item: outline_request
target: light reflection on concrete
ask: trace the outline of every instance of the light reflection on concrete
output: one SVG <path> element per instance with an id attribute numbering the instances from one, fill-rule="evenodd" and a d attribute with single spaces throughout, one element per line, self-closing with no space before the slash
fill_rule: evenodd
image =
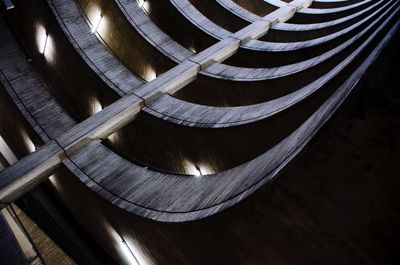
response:
<path id="1" fill-rule="evenodd" d="M 118 248 L 118 250 L 121 254 L 125 260 L 126 264 L 133 265 L 154 265 L 154 263 L 147 253 L 141 243 L 137 239 L 133 239 L 131 235 L 126 235 L 122 236 L 112 227 L 107 223 L 107 229 L 111 235 Z"/>

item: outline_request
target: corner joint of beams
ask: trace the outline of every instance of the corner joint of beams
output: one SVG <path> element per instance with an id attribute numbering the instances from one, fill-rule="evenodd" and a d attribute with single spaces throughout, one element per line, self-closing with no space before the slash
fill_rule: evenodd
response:
<path id="1" fill-rule="evenodd" d="M 271 26 L 271 22 L 263 19 L 262 18 L 258 20 L 240 30 L 230 36 L 233 38 L 240 40 L 241 44 L 242 45 L 253 39 L 257 39 L 266 34 Z"/>
<path id="2" fill-rule="evenodd" d="M 298 9 L 298 7 L 290 4 L 287 5 L 282 7 L 276 10 L 261 18 L 261 20 L 264 20 L 270 23 L 270 26 L 272 26 L 278 23 L 282 23 L 285 22 L 294 16 L 294 15 Z"/>
<path id="3" fill-rule="evenodd" d="M 143 99 L 133 94 L 124 97 L 115 102 L 101 111 L 95 114 L 69 130 L 56 139 L 58 145 L 62 147 L 64 151 L 68 154 L 84 146 L 90 142 L 105 138 L 134 119 L 143 107 L 144 103 Z"/>
<path id="4" fill-rule="evenodd" d="M 63 157 L 63 150 L 55 141 L 51 141 L 40 148 L 38 150 L 23 158 L 14 164 L 0 172 L 0 205 L 2 206 L 12 202 L 36 186 L 41 182 L 57 168 L 61 162 L 61 158 Z"/>
<path id="5" fill-rule="evenodd" d="M 102 139 L 103 140 L 107 137 L 103 137 L 104 139 L 98 138 L 92 138 L 86 137 L 88 138 L 84 138 L 79 144 L 80 145 L 73 145 L 66 147 L 65 147 L 55 139 L 54 140 L 56 143 L 63 151 L 59 156 L 60 157 L 60 161 L 64 161 L 66 159 L 70 159 L 70 156 L 75 152 L 88 145 L 92 142 L 96 142 L 101 143 Z"/>
<path id="6" fill-rule="evenodd" d="M 146 84 L 136 91 L 135 90 L 135 95 L 136 95 L 144 100 L 144 104 L 145 106 L 149 104 L 164 94 L 173 94 L 183 87 L 195 80 L 199 71 L 200 71 L 201 65 L 197 63 L 190 60 L 186 60 L 177 66 L 166 72 L 150 82 Z"/>
<path id="7" fill-rule="evenodd" d="M 187 59 L 191 62 L 199 65 L 201 70 L 205 69 L 212 64 L 220 62 L 226 59 L 232 55 L 237 51 L 241 44 L 241 40 L 236 37 L 232 36 L 228 36 L 212 46 L 197 54 Z"/>

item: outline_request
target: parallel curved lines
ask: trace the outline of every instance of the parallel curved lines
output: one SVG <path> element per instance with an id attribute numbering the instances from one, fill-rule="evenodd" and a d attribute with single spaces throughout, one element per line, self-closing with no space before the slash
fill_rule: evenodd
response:
<path id="1" fill-rule="evenodd" d="M 329 21 L 341 18 L 350 15 L 355 12 L 360 11 L 364 9 L 374 1 L 362 1 L 357 3 L 350 5 L 342 7 L 332 8 L 319 9 L 313 8 L 306 8 L 298 12 L 292 19 L 293 23 L 306 24 L 313 23 L 317 23 Z"/>
<path id="2" fill-rule="evenodd" d="M 312 15 L 319 14 L 323 14 L 338 13 L 352 9 L 358 8 L 362 6 L 371 1 L 372 0 L 364 0 L 360 1 L 356 1 L 356 3 L 339 7 L 329 8 L 314 8 L 311 6 L 302 10 L 299 11 L 300 14 L 314 14 Z"/>
<path id="3" fill-rule="evenodd" d="M 210 76 L 217 78 L 221 75 L 224 79 L 231 80 L 240 80 L 244 81 L 248 78 L 249 81 L 254 80 L 262 80 L 264 75 L 268 76 L 271 70 L 267 69 L 259 69 L 255 70 L 247 68 L 237 68 L 222 64 L 214 67 L 219 70 L 212 70 L 213 67 L 209 67 L 210 68 L 204 70 L 205 74 L 211 74 Z M 330 40 L 338 37 L 347 32 L 361 23 L 357 23 L 357 24 L 348 30 L 344 30 L 339 33 L 336 33 L 326 37 L 327 38 L 319 38 L 315 40 L 308 42 L 301 42 L 289 44 L 281 43 L 269 43 L 267 47 L 271 50 L 292 50 L 299 49 L 310 46 L 317 45 Z M 151 23 L 151 21 L 146 20 L 144 27 L 136 26 L 135 22 L 135 18 L 141 15 L 140 11 L 134 12 L 132 10 L 136 5 L 131 2 L 129 4 L 124 0 L 120 5 L 128 16 L 138 31 L 143 31 L 145 37 L 149 38 L 148 36 L 152 34 L 156 36 L 163 34 L 163 31 L 156 31 L 156 26 Z M 176 49 L 180 51 L 185 50 L 178 44 L 172 45 L 172 41 L 168 41 L 168 46 L 169 50 L 164 52 L 170 53 Z M 236 78 L 234 78 L 236 72 L 242 73 Z M 178 58 L 181 60 L 187 58 L 188 58 L 189 54 L 182 58 Z M 137 21 L 145 20 L 142 16 L 140 19 L 136 18 Z M 129 12 L 135 14 L 135 16 L 129 16 Z M 162 44 L 154 44 L 159 48 Z M 225 75 L 222 73 L 231 73 L 231 75 Z M 151 26 L 151 30 L 148 30 L 150 24 Z M 157 41 L 156 37 L 153 43 Z M 164 40 L 165 36 L 160 39 Z M 221 70 L 221 67 L 226 69 Z M 253 73 L 255 75 L 251 78 Z M 273 67 L 272 71 L 274 71 Z"/>
<path id="4" fill-rule="evenodd" d="M 332 40 L 358 28 L 358 33 L 333 49 L 309 59 L 296 63 L 281 66 L 266 68 L 256 68 L 258 69 L 251 68 L 230 66 L 221 64 L 210 66 L 207 70 L 212 73 L 218 73 L 219 76 L 224 76 L 227 80 L 230 77 L 235 80 L 266 80 L 280 77 L 296 73 L 307 69 L 326 60 L 339 53 L 366 33 L 370 29 L 378 23 L 383 17 L 389 13 L 391 9 L 389 8 L 381 14 L 378 14 L 388 6 L 391 2 L 387 2 L 381 9 L 376 11 L 366 18 L 353 25 L 334 34 L 328 36 L 315 39 L 306 42 L 288 43 L 277 43 L 270 47 L 276 51 L 282 51 L 281 47 L 285 47 L 286 51 L 308 48 L 319 45 L 322 43 Z M 224 71 L 229 72 L 230 76 L 223 75 L 220 70 L 213 70 L 218 69 L 225 68 Z M 363 24 L 367 24 L 368 21 L 368 26 L 360 30 L 359 26 Z"/>
<path id="5" fill-rule="evenodd" d="M 68 129 L 72 127 L 75 123 L 64 111 L 59 105 L 55 97 L 50 94 L 42 80 L 38 78 L 32 69 L 28 64 L 25 57 L 18 51 L 18 45 L 13 39 L 11 33 L 2 28 L 0 32 L 3 46 L 0 50 L 0 68 L 1 72 L 0 81 L 19 109 L 31 126 L 44 142 L 48 142 L 52 138 L 59 136 Z M 51 119 L 48 118 L 48 113 L 52 113 Z"/>
<path id="6" fill-rule="evenodd" d="M 145 82 L 132 73 L 105 48 L 91 32 L 89 27 L 81 27 L 83 21 L 83 17 L 77 8 L 74 3 L 70 3 L 66 1 L 53 1 L 49 0 L 47 2 L 65 35 L 78 53 L 83 59 L 102 80 L 117 93 L 122 96 L 128 93 L 132 93 L 135 89 Z M 102 59 L 107 61 L 107 65 L 101 64 Z M 73 21 L 76 23 L 65 23 L 65 21 Z M 115 72 L 117 68 L 119 72 Z"/>
<path id="7" fill-rule="evenodd" d="M 135 1 L 125 0 L 115 0 L 122 13 L 136 31 L 140 33 L 142 37 L 164 54 L 174 61 L 180 63 L 187 59 L 195 53 L 179 44 L 157 26 Z"/>
<path id="8" fill-rule="evenodd" d="M 265 62 L 272 61 L 276 62 L 277 58 L 292 58 L 289 56 L 277 56 L 273 53 L 269 54 L 263 52 L 268 51 L 275 51 L 279 49 L 281 52 L 286 51 L 292 51 L 298 49 L 303 49 L 309 45 L 307 42 L 300 42 L 296 44 L 280 44 L 265 42 L 257 40 L 252 40 L 241 46 L 247 51 L 241 49 L 239 53 L 228 59 L 227 63 L 237 65 L 235 66 L 254 67 L 263 67 L 261 62 Z M 173 0 L 172 2 L 181 8 L 181 12 L 189 19 L 197 21 L 196 25 L 210 34 L 219 39 L 223 39 L 230 34 L 230 32 L 225 31 L 206 18 L 197 10 L 191 7 L 187 0 Z M 334 33 L 333 32 L 332 37 L 326 36 L 319 39 L 323 44 L 323 40 L 328 41 L 335 37 L 341 36 Z M 259 65 L 240 65 L 239 61 L 254 62 L 258 62 Z M 251 54 L 247 49 L 258 52 Z M 238 59 L 242 57 L 247 57 L 249 60 Z M 245 51 L 247 55 L 239 55 Z M 259 58 L 255 61 L 251 56 Z M 313 46 L 313 40 L 309 43 Z M 228 79 L 229 77 L 225 76 L 224 78 Z M 315 44 L 318 44 L 316 40 Z"/>
<path id="9" fill-rule="evenodd" d="M 258 69 L 256 70 L 243 68 L 243 69 L 233 67 L 226 65 L 213 67 L 219 70 L 211 70 L 212 67 L 205 69 L 205 74 L 209 74 L 207 72 L 211 71 L 210 76 L 217 78 L 221 75 L 225 79 L 240 80 L 244 81 L 248 78 L 249 81 L 254 80 L 261 80 L 263 79 L 262 75 L 268 76 L 268 74 L 276 70 L 276 68 L 268 69 Z M 276 49 L 283 49 L 282 46 L 287 46 L 289 50 L 299 48 L 297 49 L 303 48 L 308 45 L 312 46 L 320 44 L 324 39 L 317 39 L 309 42 L 311 43 L 299 43 L 276 45 L 280 47 Z M 159 49 L 165 53 L 169 54 L 175 49 L 181 51 L 185 50 L 177 44 L 175 45 L 168 39 L 166 47 L 170 49 L 167 51 Z M 149 24 L 152 30 L 156 30 L 155 26 L 148 21 L 146 21 L 144 26 L 140 29 L 140 25 L 134 24 L 136 29 L 141 32 L 149 28 Z M 148 31 L 142 35 L 148 38 L 152 34 L 158 37 L 163 32 L 157 31 Z M 120 4 L 124 10 L 126 15 L 128 14 L 127 9 L 132 10 L 133 6 L 132 1 L 128 7 L 126 2 Z M 348 32 L 348 31 L 343 31 L 338 34 L 333 34 L 325 39 L 329 40 L 339 36 L 338 35 Z M 188 58 L 189 54 L 184 52 L 185 56 L 177 59 L 175 56 L 175 60 L 180 60 Z M 153 45 L 157 45 L 155 46 L 160 48 L 163 43 L 158 43 L 154 44 L 158 38 L 155 38 L 155 41 L 153 41 Z M 238 71 L 243 73 L 236 78 L 231 77 Z M 140 12 L 135 12 L 135 17 L 139 16 Z M 133 24 L 135 18 L 129 17 Z M 161 40 L 165 40 L 165 36 L 162 36 Z M 231 73 L 231 75 L 224 75 L 224 73 Z M 274 43 L 269 46 L 274 48 Z M 226 68 L 222 72 L 221 67 Z M 169 57 L 174 57 L 176 53 L 175 54 Z M 308 64 L 308 61 L 304 62 Z M 268 77 L 264 78 L 264 79 L 268 79 Z M 360 24 L 359 22 L 356 26 Z"/>
<path id="10" fill-rule="evenodd" d="M 261 114 L 261 116 L 262 116 L 262 115 Z"/>
<path id="11" fill-rule="evenodd" d="M 228 10 L 232 13 L 241 18 L 249 22 L 253 22 L 260 18 L 260 16 L 253 13 L 239 5 L 232 0 L 217 0 L 218 4 L 219 4 Z"/>
<path id="12" fill-rule="evenodd" d="M 352 14 L 348 16 L 327 22 L 316 23 L 310 24 L 293 24 L 288 22 L 280 23 L 276 24 L 271 27 L 271 30 L 275 30 L 290 31 L 294 33 L 298 31 L 302 32 L 307 31 L 318 30 L 335 26 L 339 24 L 343 23 L 362 15 L 362 14 L 366 14 L 369 10 L 375 7 L 384 2 L 384 0 L 376 1 L 376 2 L 370 6 L 358 12 Z M 241 18 L 250 22 L 253 22 L 260 18 L 260 16 L 255 15 L 237 4 L 231 0 L 217 0 L 219 4 L 223 5 L 227 9 Z M 269 36 L 270 32 L 269 33 L 264 36 Z"/>
<path id="13" fill-rule="evenodd" d="M 121 82 L 125 81 L 123 80 L 123 77 L 119 76 L 119 80 Z M 68 17 L 65 17 L 66 20 L 70 21 L 72 19 Z M 115 68 L 114 70 L 118 68 Z M 82 21 L 81 23 L 83 23 Z M 77 23 L 75 22 L 75 23 Z M 64 11 L 65 12 L 65 11 Z M 75 20 L 76 21 L 76 20 Z M 79 36 L 78 36 L 79 37 Z M 128 80 L 129 81 L 129 80 Z"/>
<path id="14" fill-rule="evenodd" d="M 148 100 L 148 93 L 155 93 L 140 86 L 145 83 L 126 68 L 92 36 L 87 37 L 87 27 L 81 31 L 64 22 L 71 18 L 84 23 L 80 14 L 76 15 L 66 12 L 70 6 L 63 6 L 59 0 L 47 0 L 64 32 L 85 63 L 110 87 L 121 96 L 133 93 L 143 98 L 144 103 L 138 98 L 138 105 L 145 104 L 144 111 L 151 114 L 154 121 L 180 125 L 180 131 L 191 130 L 213 128 L 218 128 L 222 131 L 240 125 L 256 123 L 262 127 L 273 117 L 298 112 L 300 118 L 296 121 L 289 119 L 293 129 L 289 126 L 286 132 L 274 138 L 276 142 L 269 146 L 265 140 L 263 152 L 229 169 L 200 177 L 189 176 L 159 172 L 131 162 L 110 149 L 99 140 L 92 140 L 83 147 L 69 152 L 63 163 L 90 188 L 112 203 L 135 214 L 158 221 L 177 222 L 199 219 L 218 212 L 241 201 L 275 176 L 305 145 L 343 102 L 368 66 L 374 61 L 381 49 L 399 27 L 400 21 L 395 19 L 399 9 L 397 2 L 386 2 L 382 7 L 353 25 L 350 29 L 338 31 L 332 34 L 305 42 L 311 47 L 326 42 L 360 27 L 360 31 L 345 40 L 338 46 L 312 58 L 281 67 L 267 69 L 261 76 L 266 80 L 291 78 L 300 72 L 306 73 L 309 67 L 320 66 L 330 58 L 340 53 L 342 57 L 339 63 L 311 77 L 293 91 L 278 98 L 257 104 L 237 107 L 213 107 L 190 103 L 165 94 L 153 100 Z M 148 35 L 151 30 L 140 34 L 167 57 L 178 63 L 184 61 L 179 67 L 191 69 L 197 67 L 191 53 L 181 46 L 175 54 L 169 46 L 178 44 L 166 37 L 165 42 L 155 40 L 157 36 Z M 213 63 L 201 72 L 204 76 L 216 71 L 219 79 L 223 76 L 222 71 L 228 67 L 238 70 L 232 75 L 231 80 L 239 80 L 244 68 Z M 351 9 L 369 1 L 339 7 L 341 11 Z M 112 70 L 98 63 L 105 58 L 111 62 Z M 300 43 L 288 43 L 281 46 L 303 48 Z M 111 71 L 122 67 L 126 69 L 119 76 Z M 129 4 L 118 0 L 120 8 Z M 111 115 L 111 109 L 106 109 L 103 115 Z M 63 8 L 65 13 L 57 13 L 57 8 Z M 56 7 L 50 5 L 58 1 L 61 5 Z M 98 49 L 103 52 L 97 55 L 92 53 Z M 372 23 L 362 28 L 361 26 L 374 19 Z M 120 88 L 118 82 L 127 82 Z M 135 28 L 143 29 L 146 22 L 144 24 Z M 69 135 L 61 136 L 60 142 Z M 72 127 L 73 121 L 69 120 L 68 124 Z M 150 29 L 158 29 L 151 24 Z M 315 93 L 321 93 L 319 97 L 315 97 Z M 330 8 L 336 12 L 339 8 Z M 384 36 L 380 41 L 377 36 Z M 348 50 L 351 45 L 358 45 Z"/>
<path id="15" fill-rule="evenodd" d="M 260 1 L 255 1 L 237 0 L 231 0 L 233 1 L 237 4 L 243 7 L 247 10 L 248 10 L 252 13 L 260 16 L 264 16 L 269 13 L 274 11 L 279 8 L 278 7 L 271 5 L 265 4 L 262 0 Z"/>
<path id="16" fill-rule="evenodd" d="M 312 14 L 314 15 L 323 14 L 338 13 L 359 7 L 373 0 L 363 0 L 352 4 L 334 8 L 313 8 L 311 7 L 305 8 L 299 11 L 299 13 L 304 14 Z M 278 0 L 262 0 L 265 2 L 273 6 L 278 7 L 282 7 L 289 3 L 284 1 Z"/>
<path id="17" fill-rule="evenodd" d="M 167 120 L 188 126 L 203 127 L 209 127 L 214 128 L 236 126 L 252 122 L 269 117 L 287 109 L 306 98 L 316 91 L 333 78 L 351 62 L 365 47 L 372 40 L 372 36 L 338 65 L 326 74 L 308 85 L 287 95 L 267 102 L 254 105 L 250 105 L 237 107 L 213 107 L 189 103 L 167 95 L 147 107 L 145 111 L 150 112 L 154 115 Z"/>
<path id="18" fill-rule="evenodd" d="M 73 156 L 71 160 L 76 161 L 84 159 L 80 164 L 76 163 L 74 172 L 91 188 L 113 203 L 129 211 L 144 217 L 160 221 L 176 222 L 193 220 L 214 214 L 244 199 L 266 182 L 272 179 L 280 169 L 290 161 L 297 152 L 306 144 L 321 125 L 319 121 L 327 120 L 350 92 L 356 81 L 360 78 L 359 74 L 371 63 L 377 55 L 378 50 L 398 26 L 398 22 L 396 25 L 347 82 L 342 85 L 328 101 L 297 130 L 280 143 L 256 159 L 230 170 L 214 175 L 204 176 L 200 178 L 183 178 L 179 176 L 156 174 L 149 175 L 147 170 L 140 168 L 132 169 L 131 165 L 127 165 L 116 157 L 105 161 L 113 161 L 113 167 L 117 164 L 119 183 L 125 183 L 123 191 L 120 187 L 113 186 L 111 182 L 104 179 L 103 172 L 112 165 L 99 165 L 95 158 L 97 156 L 103 156 L 107 154 L 101 146 L 87 147 L 92 148 L 90 153 L 94 156 L 86 157 Z M 99 166 L 88 166 L 94 163 Z M 74 165 L 68 165 L 73 169 Z M 93 178 L 88 178 L 89 174 Z"/>
<path id="19" fill-rule="evenodd" d="M 329 22 L 313 24 L 288 24 L 284 23 L 278 24 L 271 28 L 268 34 L 259 39 L 264 41 L 279 42 L 294 42 L 307 40 L 321 37 L 326 36 L 350 26 L 358 22 L 362 19 L 368 16 L 370 12 L 374 12 L 383 5 L 385 4 L 385 1 L 378 1 L 370 6 L 356 13 L 341 19 L 336 20 Z"/>
<path id="20" fill-rule="evenodd" d="M 217 71 L 221 72 L 222 71 L 217 68 L 221 65 L 216 65 L 214 66 L 209 67 L 209 69 L 216 68 L 218 69 L 216 71 L 217 73 Z M 241 71 L 244 69 L 238 69 L 237 73 L 238 72 L 242 73 L 246 73 L 245 71 Z M 152 113 L 158 113 L 159 111 L 159 109 L 156 109 L 156 112 L 150 110 L 149 112 Z M 312 84 L 318 83 L 318 80 L 324 79 L 323 78 L 323 77 L 313 82 Z M 165 105 L 165 103 L 160 103 L 160 107 L 161 106 Z M 273 70 L 269 72 L 276 71 L 276 69 L 270 69 Z M 262 117 L 265 115 L 261 115 L 258 117 Z M 287 67 L 287 69 L 290 69 L 290 67 Z M 237 79 L 237 75 L 233 75 L 236 77 Z M 200 105 L 198 106 L 202 107 L 204 106 Z M 212 106 L 210 109 L 214 109 Z M 248 120 L 246 117 L 244 120 Z M 242 121 L 237 122 L 240 124 L 241 122 Z M 243 109 L 248 109 L 244 107 Z M 272 78 L 274 77 L 272 74 Z M 198 123 L 201 124 L 202 122 Z M 309 62 L 308 60 L 307 64 Z M 253 71 L 253 69 L 250 70 Z M 329 76 L 329 74 L 326 75 Z M 165 96 L 168 97 L 170 96 Z M 218 76 L 217 74 L 216 76 Z M 184 103 L 183 105 L 185 105 Z M 249 108 L 251 108 L 250 106 Z M 203 113 L 202 111 L 201 113 Z M 159 113 L 158 115 L 160 115 Z M 331 52 L 332 54 L 332 51 Z"/>
<path id="21" fill-rule="evenodd" d="M 201 13 L 192 6 L 191 5 L 188 0 L 170 0 L 184 16 L 195 25 L 202 30 L 207 33 L 211 36 L 217 39 L 222 39 L 230 35 L 232 33 L 224 29 L 223 29 L 211 21 L 207 18 Z M 276 43 L 270 43 L 257 40 L 252 40 L 241 46 L 246 49 L 260 51 L 270 51 L 271 49 Z M 283 24 L 285 23 L 277 23 L 277 25 Z M 301 8 L 296 13 L 300 12 Z M 276 25 L 274 24 L 272 28 Z"/>
<path id="22" fill-rule="evenodd" d="M 2 41 L 2 47 L 0 47 L 0 82 L 5 88 L 17 107 L 33 129 L 37 134 L 43 143 L 49 143 L 55 138 L 59 136 L 67 130 L 76 125 L 76 123 L 64 110 L 60 105 L 55 97 L 49 93 L 47 85 L 41 80 L 26 60 L 26 58 L 19 49 L 18 45 L 9 31 L 0 26 L 0 34 Z M 38 180 L 42 182 L 45 178 Z M 61 152 L 61 148 L 59 148 L 58 152 Z M 42 148 L 46 148 L 44 145 Z"/>
<path id="23" fill-rule="evenodd" d="M 314 2 L 325 3 L 336 3 L 349 2 L 353 2 L 350 0 L 317 0 Z"/>
<path id="24" fill-rule="evenodd" d="M 236 16 L 217 3 L 216 1 L 204 0 L 189 0 L 190 4 L 196 9 L 203 14 L 214 23 L 223 28 L 231 32 L 236 32 L 249 25 L 249 22 L 240 18 L 240 17 Z"/>
<path id="25" fill-rule="evenodd" d="M 334 8 L 346 6 L 362 1 L 363 0 L 353 0 L 351 1 L 314 1 L 312 5 L 311 4 L 311 8 L 325 9 L 326 8 Z"/>

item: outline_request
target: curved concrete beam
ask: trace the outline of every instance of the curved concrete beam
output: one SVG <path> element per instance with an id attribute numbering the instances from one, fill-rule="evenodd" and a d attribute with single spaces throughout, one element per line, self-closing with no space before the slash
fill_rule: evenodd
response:
<path id="1" fill-rule="evenodd" d="M 398 20 L 390 31 L 378 44 L 358 68 L 315 113 L 294 132 L 278 144 L 257 158 L 235 168 L 216 174 L 197 178 L 178 175 L 170 175 L 134 166 L 112 152 L 108 152 L 96 139 L 103 139 L 134 118 L 140 109 L 168 93 L 173 93 L 195 78 L 201 67 L 205 67 L 213 61 L 220 61 L 231 55 L 241 42 L 234 38 L 230 37 L 194 57 L 192 61 L 186 61 L 135 91 L 136 95 L 126 96 L 68 131 L 56 139 L 52 147 L 61 147 L 61 151 L 49 149 L 41 149 L 0 173 L 0 179 L 12 177 L 13 181 L 0 186 L 0 202 L 7 203 L 16 196 L 14 191 L 23 192 L 39 181 L 63 156 L 70 157 L 63 162 L 78 175 L 84 183 L 114 204 L 131 212 L 155 220 L 172 222 L 187 221 L 206 217 L 222 210 L 244 199 L 273 177 L 296 155 L 343 102 L 363 73 L 376 57 L 383 46 L 396 31 L 400 23 Z M 249 27 L 236 35 L 242 41 L 260 34 L 259 27 Z M 396 13 L 397 9 L 382 25 L 383 28 Z M 43 156 L 47 159 L 48 164 L 43 164 Z M 108 175 L 107 170 L 113 171 L 114 175 Z M 105 161 L 99 161 L 98 157 L 102 157 Z M 266 28 L 262 27 L 261 33 Z"/>
<path id="2" fill-rule="evenodd" d="M 186 126 L 208 128 L 220 128 L 238 126 L 258 121 L 272 116 L 286 110 L 314 93 L 343 70 L 349 63 L 353 61 L 372 40 L 379 30 L 374 34 L 365 42 L 361 45 L 338 65 L 326 74 L 308 85 L 288 95 L 263 103 L 252 105 L 233 107 L 216 107 L 200 105 L 187 102 L 168 95 L 165 95 L 146 107 L 144 111 L 165 120 Z"/>
<path id="3" fill-rule="evenodd" d="M 364 62 L 327 102 L 298 129 L 276 146 L 254 160 L 227 171 L 212 175 L 197 177 L 190 177 L 151 172 L 142 168 L 133 168 L 127 162 L 106 151 L 103 146 L 94 143 L 87 146 L 87 155 L 72 155 L 71 159 L 74 163 L 65 163 L 89 187 L 114 204 L 126 210 L 146 218 L 167 222 L 180 222 L 194 220 L 214 214 L 241 201 L 267 182 L 274 178 L 281 169 L 303 148 L 316 132 L 336 110 L 351 91 L 361 74 L 376 57 L 380 49 L 395 31 L 400 23 L 396 23 L 396 25 Z M 96 157 L 105 157 L 108 153 L 111 157 L 105 160 L 112 161 L 113 166 L 117 165 L 118 177 L 112 180 L 106 177 L 108 164 L 91 167 L 86 165 L 98 164 Z"/>

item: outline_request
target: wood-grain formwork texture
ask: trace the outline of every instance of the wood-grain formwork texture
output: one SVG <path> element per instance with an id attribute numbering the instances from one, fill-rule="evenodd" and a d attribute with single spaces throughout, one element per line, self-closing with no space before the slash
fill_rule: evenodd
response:
<path id="1" fill-rule="evenodd" d="M 2 25 L 2 42 L 0 64 L 2 83 L 18 108 L 38 136 L 37 150 L 0 172 L 0 202 L 4 207 L 46 179 L 61 167 L 93 191 L 115 206 L 142 217 L 163 222 L 184 222 L 205 218 L 237 204 L 274 178 L 307 144 L 343 103 L 365 72 L 397 30 L 399 23 L 399 0 L 337 2 L 301 0 L 289 1 L 245 1 L 147 0 L 143 2 L 120 0 L 15 0 L 15 8 L 6 14 L 7 25 Z M 45 38 L 44 52 L 40 48 L 40 38 Z"/>

